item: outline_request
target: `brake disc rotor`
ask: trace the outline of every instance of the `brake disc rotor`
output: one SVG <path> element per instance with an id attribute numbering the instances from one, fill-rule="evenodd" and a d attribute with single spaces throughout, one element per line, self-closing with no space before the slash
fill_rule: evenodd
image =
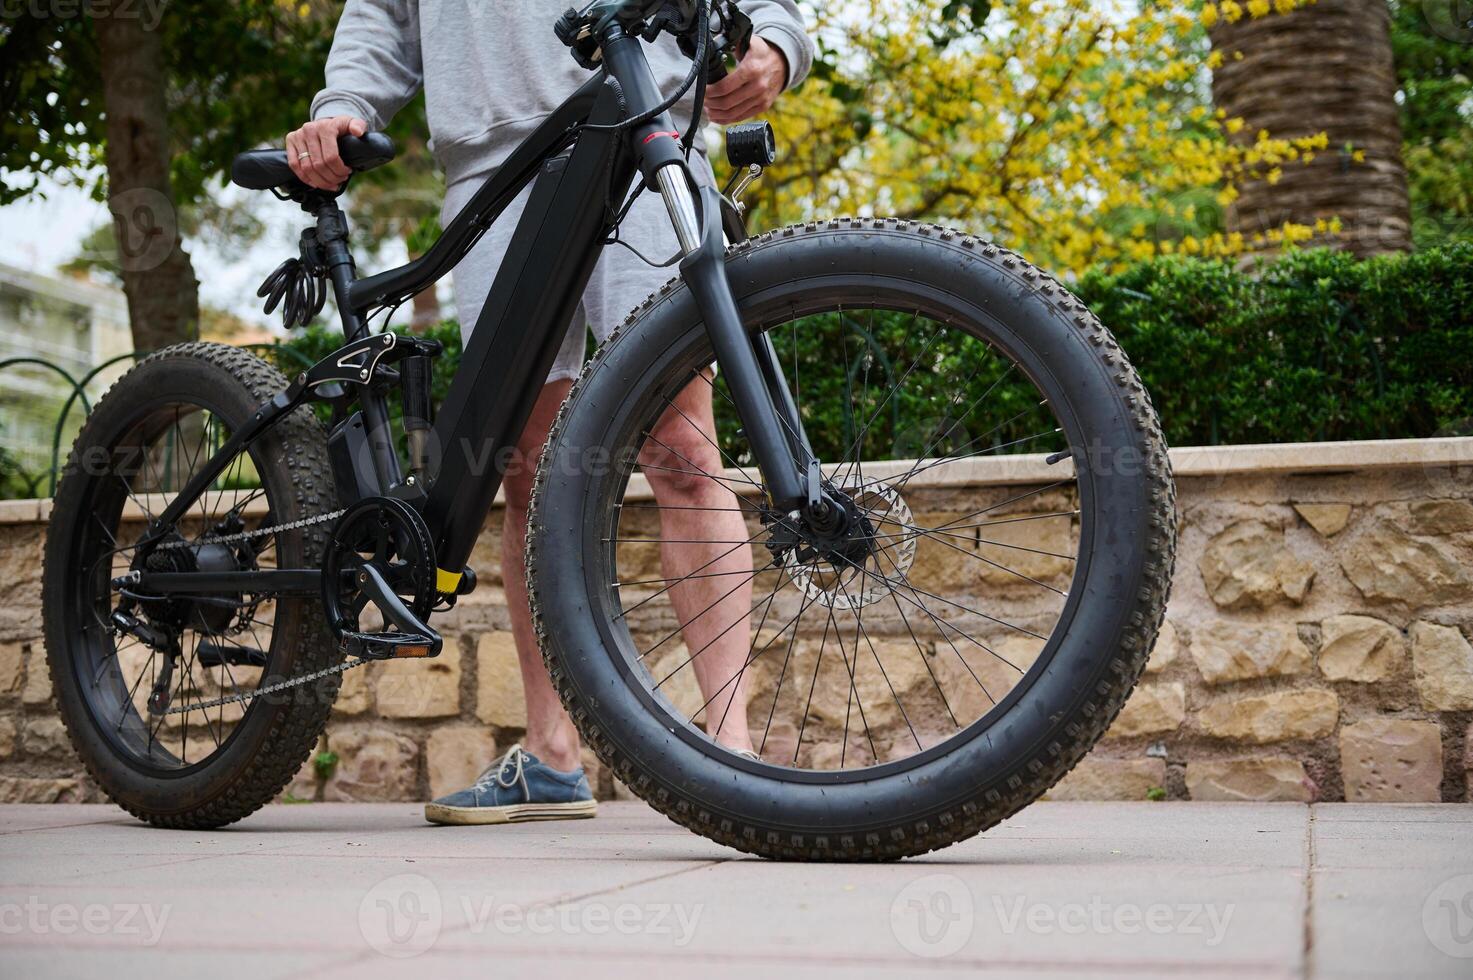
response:
<path id="1" fill-rule="evenodd" d="M 914 526 L 912 512 L 899 491 L 881 480 L 849 482 L 836 488 L 849 497 L 867 526 L 863 532 L 871 539 L 868 553 L 860 560 L 842 559 L 836 562 L 822 555 L 802 557 L 798 548 L 789 549 L 784 560 L 784 569 L 807 599 L 827 608 L 856 609 L 875 603 L 891 594 L 893 587 L 889 582 L 903 581 L 914 562 L 918 532 Z"/>

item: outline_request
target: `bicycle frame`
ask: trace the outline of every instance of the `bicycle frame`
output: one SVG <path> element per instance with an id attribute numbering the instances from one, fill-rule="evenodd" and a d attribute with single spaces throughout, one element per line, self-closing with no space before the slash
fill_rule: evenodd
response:
<path id="1" fill-rule="evenodd" d="M 166 533 L 243 448 L 295 407 L 312 399 L 359 404 L 370 466 L 334 475 L 417 504 L 435 540 L 439 591 L 453 594 L 504 475 L 504 448 L 514 445 L 533 408 L 613 223 L 609 202 L 623 202 L 637 174 L 661 191 L 682 249 L 681 273 L 694 296 L 775 507 L 782 512 L 822 505 L 817 468 L 779 365 L 765 336 L 754 342 L 743 326 L 724 269 L 720 195 L 705 187 L 698 196 L 667 112 L 626 130 L 593 129 L 641 114 L 662 102 L 639 39 L 614 22 L 599 39 L 605 65 L 549 116 L 484 184 L 423 256 L 397 269 L 355 280 L 341 212 L 329 197 L 319 202 L 318 222 L 347 343 L 261 406 L 177 495 L 142 541 Z M 444 276 L 530 182 L 532 191 L 433 428 L 442 463 L 428 491 L 405 479 L 394 448 L 379 364 L 403 338 L 368 333 L 368 315 L 420 291 Z M 313 595 L 320 579 L 309 570 L 259 570 L 228 573 L 149 575 L 149 588 L 156 591 L 250 591 Z"/>

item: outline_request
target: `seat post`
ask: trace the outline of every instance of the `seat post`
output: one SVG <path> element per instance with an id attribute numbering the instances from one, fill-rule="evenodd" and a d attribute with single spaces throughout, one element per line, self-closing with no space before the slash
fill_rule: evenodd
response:
<path id="1" fill-rule="evenodd" d="M 336 202 L 335 197 L 315 196 L 303 205 L 304 209 L 316 215 L 317 237 L 334 291 L 334 295 L 346 338 L 351 341 L 367 333 L 367 325 L 351 306 L 349 289 L 356 278 L 356 268 L 349 247 L 349 232 L 346 216 Z"/>

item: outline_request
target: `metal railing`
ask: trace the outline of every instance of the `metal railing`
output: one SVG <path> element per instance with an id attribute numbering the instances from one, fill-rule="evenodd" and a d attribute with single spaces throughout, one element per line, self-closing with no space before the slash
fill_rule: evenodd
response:
<path id="1" fill-rule="evenodd" d="M 33 495 L 39 490 L 42 482 L 46 483 L 46 496 L 54 495 L 62 458 L 62 438 L 68 418 L 75 407 L 80 406 L 84 418 L 93 408 L 86 389 L 104 372 L 118 364 L 129 361 L 137 362 L 153 352 L 135 350 L 109 358 L 94 366 L 79 377 L 54 362 L 39 357 L 27 356 L 13 357 L 0 360 L 0 374 L 11 369 L 29 366 L 54 373 L 65 383 L 60 389 L 65 396 L 52 428 L 49 466 L 40 473 L 19 472 L 15 475 L 22 480 Z M 311 367 L 312 360 L 292 346 L 279 343 L 263 342 L 240 345 L 244 349 L 269 352 L 269 359 L 279 363 L 286 361 L 302 367 Z"/>

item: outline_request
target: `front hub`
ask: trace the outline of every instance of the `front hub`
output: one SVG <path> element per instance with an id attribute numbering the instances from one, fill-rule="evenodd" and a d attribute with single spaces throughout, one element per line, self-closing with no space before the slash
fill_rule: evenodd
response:
<path id="1" fill-rule="evenodd" d="M 912 513 L 898 491 L 882 481 L 853 479 L 840 486 L 826 486 L 825 506 L 799 518 L 783 521 L 774 529 L 768 545 L 792 579 L 809 600 L 829 608 L 856 609 L 876 602 L 890 594 L 894 586 L 903 582 L 914 560 L 916 537 Z"/>

